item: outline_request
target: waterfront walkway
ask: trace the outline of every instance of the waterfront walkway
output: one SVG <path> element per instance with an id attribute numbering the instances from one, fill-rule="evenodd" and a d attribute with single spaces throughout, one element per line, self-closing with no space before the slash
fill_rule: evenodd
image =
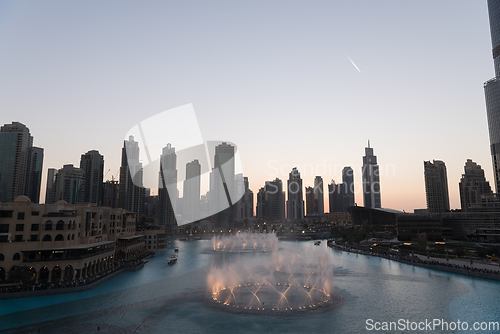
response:
<path id="1" fill-rule="evenodd" d="M 444 271 L 465 275 L 500 281 L 500 269 L 498 265 L 473 260 L 472 263 L 468 260 L 455 258 L 446 260 L 446 259 L 434 257 L 427 257 L 422 255 L 414 254 L 403 256 L 398 254 L 394 254 L 386 252 L 366 251 L 346 246 L 337 245 L 334 241 L 329 241 L 327 246 L 341 250 L 360 254 L 380 257 L 408 264 Z"/>

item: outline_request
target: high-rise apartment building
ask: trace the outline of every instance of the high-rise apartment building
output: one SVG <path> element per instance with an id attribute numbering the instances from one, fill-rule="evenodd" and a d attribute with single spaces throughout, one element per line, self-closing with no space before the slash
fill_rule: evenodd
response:
<path id="1" fill-rule="evenodd" d="M 138 142 L 134 140 L 134 136 L 129 136 L 129 140 L 124 140 L 124 146 L 122 149 L 122 158 L 120 170 L 119 195 L 119 199 L 118 206 L 131 212 L 137 213 L 139 218 L 143 211 L 144 198 L 143 177 L 142 163 L 139 162 L 139 155 L 140 151 Z"/>
<path id="2" fill-rule="evenodd" d="M 159 187 L 158 185 L 159 203 L 158 213 L 160 225 L 164 225 L 167 232 L 172 232 L 177 228 L 176 216 L 174 208 L 176 208 L 178 202 L 177 199 L 178 194 L 177 181 L 177 156 L 175 152 L 175 148 L 170 143 L 165 147 L 163 149 L 160 158 Z"/>
<path id="3" fill-rule="evenodd" d="M 91 150 L 86 153 L 81 155 L 80 166 L 84 173 L 84 179 L 83 202 L 91 203 L 95 203 L 99 205 L 103 205 L 103 199 L 104 185 L 103 181 L 104 175 L 104 157 L 96 150 Z"/>
<path id="4" fill-rule="evenodd" d="M 257 212 L 258 218 L 267 221 L 282 221 L 285 217 L 285 193 L 283 192 L 283 188 L 282 181 L 277 178 L 272 181 L 266 181 L 265 187 L 260 189 L 258 195 L 258 199 Z"/>
<path id="5" fill-rule="evenodd" d="M 340 212 L 346 212 L 347 200 L 345 185 L 344 183 L 336 184 L 334 180 L 332 180 L 332 183 L 328 185 L 329 199 L 329 213 Z"/>
<path id="6" fill-rule="evenodd" d="M 314 180 L 314 186 L 315 214 L 321 217 L 324 217 L 325 213 L 324 206 L 324 193 L 323 180 L 321 176 L 316 176 Z"/>
<path id="7" fill-rule="evenodd" d="M 465 212 L 469 211 L 469 206 L 472 204 L 480 204 L 482 201 L 482 196 L 487 194 L 491 194 L 492 192 L 489 182 L 485 180 L 484 171 L 479 164 L 478 165 L 470 159 L 467 159 L 464 169 L 464 173 L 460 181 L 459 186 L 461 205 L 461 209 Z"/>
<path id="8" fill-rule="evenodd" d="M 220 226 L 228 227 L 230 223 L 235 217 L 233 204 L 235 204 L 239 199 L 235 193 L 235 147 L 225 142 L 223 142 L 215 147 L 214 162 L 214 166 L 212 170 L 210 184 L 210 211 L 218 216 L 215 217 L 215 223 Z"/>
<path id="9" fill-rule="evenodd" d="M 373 148 L 370 147 L 370 144 L 368 140 L 368 147 L 365 148 L 365 155 L 363 158 L 362 174 L 364 207 L 373 208 L 381 208 L 381 200 L 380 183 L 379 166 L 377 163 L 377 157 L 373 153 Z"/>
<path id="10" fill-rule="evenodd" d="M 53 168 L 49 168 L 48 170 L 47 177 L 46 189 L 45 204 L 51 204 L 55 203 L 55 199 L 56 187 L 55 183 L 56 181 L 57 169 Z"/>
<path id="11" fill-rule="evenodd" d="M 55 188 L 54 198 L 54 202 L 57 202 L 61 200 L 65 201 L 69 204 L 75 204 L 83 202 L 84 184 L 84 175 L 85 175 L 83 170 L 72 165 L 68 164 L 63 166 L 63 168 L 59 169 L 55 176 L 54 190 Z"/>
<path id="12" fill-rule="evenodd" d="M 289 174 L 289 178 L 287 182 L 288 197 L 287 204 L 287 218 L 291 220 L 304 220 L 304 209 L 303 188 L 301 176 L 299 171 L 294 167 Z"/>
<path id="13" fill-rule="evenodd" d="M 42 177 L 42 173 L 44 152 L 43 148 L 37 147 L 32 147 L 31 149 L 30 160 L 28 170 L 27 196 L 35 203 L 39 203 Z"/>
<path id="14" fill-rule="evenodd" d="M 30 134 L 29 130 L 24 124 L 17 122 L 12 122 L 12 124 L 5 124 L 0 129 L 0 202 L 5 203 L 13 201 L 17 197 L 23 195 L 30 197 L 31 201 L 36 203 L 39 201 L 39 197 L 41 182 L 41 174 L 43 159 L 43 149 L 33 147 L 33 138 Z"/>
<path id="15" fill-rule="evenodd" d="M 344 184 L 345 204 L 344 202 L 343 212 L 347 212 L 347 207 L 353 206 L 355 205 L 354 184 L 354 174 L 353 169 L 349 166 L 347 166 L 343 168 L 342 173 L 342 183 Z"/>
<path id="16" fill-rule="evenodd" d="M 445 163 L 443 161 L 433 160 L 433 162 L 428 161 L 424 161 L 424 172 L 426 193 L 427 207 L 429 213 L 438 213 L 450 211 L 449 197 L 447 179 L 447 175 Z"/>
<path id="17" fill-rule="evenodd" d="M 202 218 L 200 213 L 200 202 L 201 172 L 201 166 L 198 160 L 194 160 L 186 164 L 186 179 L 183 185 L 183 204 L 182 219 L 183 223 L 187 223 L 192 222 L 198 220 Z"/>
<path id="18" fill-rule="evenodd" d="M 235 220 L 240 221 L 254 217 L 253 208 L 254 204 L 253 193 L 249 188 L 248 177 L 244 177 L 241 173 L 236 175 L 236 180 L 235 185 L 237 189 L 235 194 L 241 199 L 234 204 L 235 216 Z"/>
<path id="19" fill-rule="evenodd" d="M 485 96 L 488 122 L 490 142 L 490 149 L 492 157 L 495 187 L 497 193 L 500 192 L 500 0 L 488 0 L 488 6 L 492 46 L 492 53 L 494 61 L 495 77 L 484 84 Z"/>
<path id="20" fill-rule="evenodd" d="M 312 216 L 317 215 L 315 202 L 314 189 L 313 187 L 307 187 L 305 188 L 306 206 L 306 210 L 307 216 Z"/>
<path id="21" fill-rule="evenodd" d="M 214 177 L 213 187 L 214 197 L 214 204 L 217 212 L 227 209 L 228 205 L 232 205 L 231 196 L 234 190 L 235 168 L 234 153 L 235 155 L 234 146 L 228 144 L 224 142 L 215 147 L 213 178 Z"/>

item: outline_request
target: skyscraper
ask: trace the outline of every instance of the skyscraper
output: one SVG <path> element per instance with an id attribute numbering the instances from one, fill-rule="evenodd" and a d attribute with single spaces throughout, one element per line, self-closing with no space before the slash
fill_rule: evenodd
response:
<path id="1" fill-rule="evenodd" d="M 354 182 L 353 169 L 349 166 L 347 166 L 343 168 L 342 173 L 342 181 L 344 185 L 345 203 L 344 202 L 343 212 L 347 211 L 347 207 L 354 206 L 355 204 L 354 186 Z"/>
<path id="2" fill-rule="evenodd" d="M 496 192 L 500 192 L 500 0 L 488 0 L 488 6 L 492 45 L 492 53 L 494 61 L 495 77 L 484 84 L 485 96 L 488 122 L 490 141 L 490 149 L 492 157 L 495 186 Z"/>
<path id="3" fill-rule="evenodd" d="M 55 180 L 56 182 L 57 169 L 53 168 L 48 168 L 47 178 L 46 191 L 45 204 L 51 204 L 55 203 L 55 197 L 56 187 Z"/>
<path id="4" fill-rule="evenodd" d="M 253 192 L 249 188 L 249 184 L 248 177 L 243 177 L 242 173 L 236 175 L 236 183 L 235 185 L 237 189 L 236 193 L 238 197 L 241 197 L 239 201 L 236 202 L 235 207 L 235 221 L 241 221 L 253 217 L 253 204 L 254 206 Z"/>
<path id="5" fill-rule="evenodd" d="M 258 218 L 267 221 L 279 221 L 285 219 L 285 195 L 283 191 L 282 181 L 277 178 L 272 181 L 266 181 L 265 187 L 260 189 L 258 195 L 258 204 L 257 206 Z"/>
<path id="6" fill-rule="evenodd" d="M 315 203 L 314 188 L 312 187 L 307 187 L 305 188 L 306 206 L 306 210 L 307 216 L 313 216 L 317 214 L 315 208 L 316 207 Z"/>
<path id="7" fill-rule="evenodd" d="M 42 175 L 43 162 L 44 152 L 43 148 L 36 147 L 32 147 L 30 157 L 28 172 L 28 179 L 26 195 L 35 203 L 39 203 Z"/>
<path id="8" fill-rule="evenodd" d="M 84 172 L 83 170 L 72 165 L 68 164 L 63 166 L 63 168 L 59 169 L 56 174 L 54 188 L 55 186 L 55 195 L 54 200 L 55 202 L 63 200 L 70 204 L 75 204 L 83 201 L 83 195 L 84 191 L 83 187 L 84 183 Z"/>
<path id="9" fill-rule="evenodd" d="M 340 212 L 345 212 L 344 209 L 346 201 L 345 187 L 344 183 L 336 184 L 334 180 L 332 180 L 332 183 L 328 185 L 329 199 L 329 213 Z"/>
<path id="10" fill-rule="evenodd" d="M 211 177 L 212 177 L 210 191 L 211 211 L 217 214 L 216 223 L 220 225 L 228 225 L 230 221 L 234 218 L 233 207 L 233 198 L 238 199 L 236 196 L 234 184 L 235 178 L 235 147 L 223 141 L 221 144 L 215 147 L 214 164 Z"/>
<path id="11" fill-rule="evenodd" d="M 186 179 L 183 185 L 183 207 L 182 220 L 186 223 L 190 222 L 195 221 L 201 218 L 200 211 L 200 203 L 201 171 L 201 166 L 198 160 L 193 160 L 193 161 L 186 164 Z"/>
<path id="12" fill-rule="evenodd" d="M 321 176 L 316 176 L 314 180 L 314 200 L 315 208 L 314 210 L 316 215 L 322 217 L 325 215 L 324 206 L 324 195 L 323 180 Z"/>
<path id="13" fill-rule="evenodd" d="M 86 153 L 81 155 L 80 168 L 84 173 L 84 179 L 83 202 L 92 203 L 96 203 L 99 205 L 103 205 L 103 199 L 104 185 L 103 181 L 104 173 L 104 157 L 96 150 L 91 150 Z"/>
<path id="14" fill-rule="evenodd" d="M 142 165 L 139 161 L 139 153 L 140 151 L 138 142 L 135 141 L 133 136 L 129 136 L 129 140 L 125 140 L 122 150 L 122 160 L 120 169 L 119 198 L 118 206 L 131 212 L 137 213 L 139 218 L 143 211 L 144 198 L 143 175 Z"/>
<path id="15" fill-rule="evenodd" d="M 464 169 L 464 173 L 460 181 L 459 186 L 461 205 L 462 211 L 467 212 L 469 209 L 470 204 L 477 204 L 481 203 L 482 199 L 482 195 L 492 193 L 490 185 L 486 180 L 484 175 L 484 171 L 481 167 L 471 160 L 467 159 Z"/>
<path id="16" fill-rule="evenodd" d="M 429 213 L 438 213 L 450 211 L 449 197 L 447 179 L 447 175 L 445 163 L 443 161 L 433 160 L 433 162 L 428 161 L 424 161 L 424 172 L 426 193 L 427 207 Z"/>
<path id="17" fill-rule="evenodd" d="M 289 178 L 287 184 L 288 195 L 287 206 L 287 218 L 291 220 L 304 220 L 304 206 L 303 191 L 302 180 L 299 172 L 295 166 L 289 174 Z"/>
<path id="18" fill-rule="evenodd" d="M 368 140 L 368 147 L 365 148 L 365 155 L 363 158 L 362 174 L 363 180 L 363 193 L 364 207 L 373 208 L 381 208 L 380 178 L 379 175 L 379 167 L 377 163 L 377 157 L 373 155 L 373 148 L 370 147 L 370 144 Z"/>
<path id="19" fill-rule="evenodd" d="M 174 207 L 175 209 L 177 205 L 177 196 L 178 192 L 177 183 L 177 157 L 175 150 L 169 142 L 167 146 L 162 149 L 162 153 L 160 157 L 160 170 L 158 191 L 159 195 L 159 205 L 158 212 L 160 225 L 166 226 L 166 231 L 172 232 L 177 226 Z"/>
<path id="20" fill-rule="evenodd" d="M 34 202 L 38 202 L 41 182 L 41 174 L 43 159 L 43 149 L 39 148 L 33 148 L 33 138 L 30 134 L 29 130 L 24 124 L 17 122 L 12 122 L 12 124 L 5 124 L 0 129 L 0 202 L 10 202 L 19 196 L 23 195 L 35 197 L 30 199 Z"/>

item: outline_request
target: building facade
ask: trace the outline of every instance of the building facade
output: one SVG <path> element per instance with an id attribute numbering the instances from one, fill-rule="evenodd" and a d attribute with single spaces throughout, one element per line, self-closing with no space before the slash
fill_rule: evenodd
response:
<path id="1" fill-rule="evenodd" d="M 120 261 L 131 261 L 144 255 L 146 250 L 144 236 L 135 234 L 135 216 L 122 209 L 114 209 L 86 204 L 69 204 L 63 200 L 53 204 L 40 204 L 32 203 L 27 196 L 20 196 L 10 203 L 0 204 L 0 274 L 0 282 L 8 281 L 11 271 L 24 267 L 30 271 L 32 284 L 45 283 L 57 283 L 61 281 L 86 279 L 100 274 L 110 269 Z"/>

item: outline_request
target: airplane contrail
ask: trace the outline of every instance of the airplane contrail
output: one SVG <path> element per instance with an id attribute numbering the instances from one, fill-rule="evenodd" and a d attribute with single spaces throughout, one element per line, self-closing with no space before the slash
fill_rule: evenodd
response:
<path id="1" fill-rule="evenodd" d="M 349 56 L 346 54 L 346 56 L 356 69 L 357 69 L 360 73 L 361 71 Z"/>

